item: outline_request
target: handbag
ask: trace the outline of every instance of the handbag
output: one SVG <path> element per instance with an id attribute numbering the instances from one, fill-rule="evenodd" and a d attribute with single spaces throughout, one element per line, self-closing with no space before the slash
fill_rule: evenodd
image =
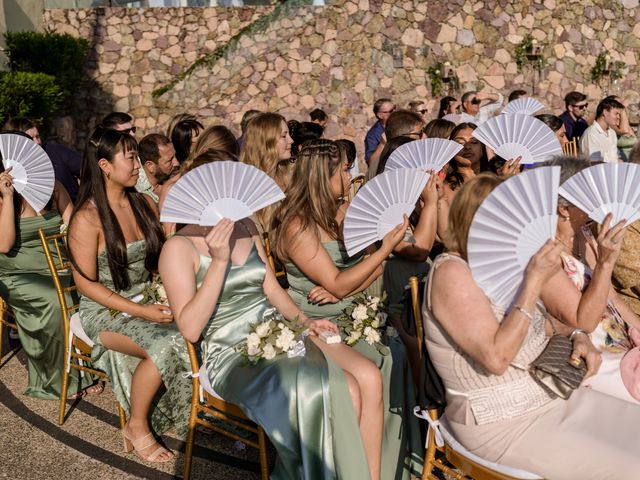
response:
<path id="1" fill-rule="evenodd" d="M 585 376 L 588 368 L 582 358 L 578 365 L 571 362 L 571 354 L 573 350 L 573 344 L 571 340 L 563 335 L 555 334 L 550 339 L 547 345 L 540 355 L 530 364 L 529 371 L 534 380 L 548 392 L 551 396 L 565 399 L 569 398 L 574 390 L 579 387 Z"/>

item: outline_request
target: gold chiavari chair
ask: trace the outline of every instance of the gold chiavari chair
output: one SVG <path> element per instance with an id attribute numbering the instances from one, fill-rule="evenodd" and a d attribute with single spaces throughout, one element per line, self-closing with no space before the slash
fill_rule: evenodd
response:
<path id="1" fill-rule="evenodd" d="M 63 371 L 63 378 L 59 408 L 59 425 L 64 424 L 70 370 L 74 369 L 83 372 L 87 372 L 104 380 L 108 379 L 106 373 L 92 367 L 91 354 L 93 343 L 82 329 L 78 312 L 79 304 L 71 302 L 71 293 L 77 291 L 75 284 L 64 286 L 60 278 L 60 274 L 71 274 L 71 265 L 66 256 L 66 233 L 60 233 L 48 235 L 40 228 L 39 235 L 60 305 L 65 349 Z M 125 424 L 125 412 L 118 402 L 118 412 L 121 430 Z"/>
<path id="2" fill-rule="evenodd" d="M 577 156 L 578 154 L 577 140 L 578 139 L 574 138 L 573 139 L 563 146 L 563 152 L 565 155 L 572 156 Z"/>
<path id="3" fill-rule="evenodd" d="M 351 182 L 351 186 L 349 190 L 349 201 L 351 201 L 353 197 L 357 194 L 358 190 L 363 186 L 367 178 L 363 175 L 359 175 L 354 178 L 353 178 Z"/>
<path id="4" fill-rule="evenodd" d="M 263 243 L 269 264 L 275 274 L 276 278 L 285 277 L 286 275 L 286 271 L 283 265 L 278 262 L 276 262 L 271 250 L 270 241 L 268 234 L 266 231 L 263 235 Z"/>
<path id="5" fill-rule="evenodd" d="M 427 421 L 429 426 L 427 434 L 422 480 L 438 480 L 444 476 L 461 480 L 469 478 L 477 480 L 542 480 L 539 476 L 531 473 L 485 460 L 466 450 L 454 437 L 448 429 L 445 418 L 441 416 L 438 408 L 423 409 L 417 406 L 414 411 L 417 416 Z M 417 277 L 410 277 L 409 282 L 411 292 L 412 308 L 416 324 L 416 332 L 418 336 L 420 356 L 422 356 L 424 337 L 424 327 L 422 315 L 422 301 L 419 289 L 420 285 Z M 436 475 L 435 470 L 439 471 L 444 475 Z"/>
<path id="6" fill-rule="evenodd" d="M 197 425 L 201 425 L 234 440 L 240 441 L 254 448 L 258 449 L 261 469 L 261 480 L 269 480 L 269 471 L 266 448 L 267 438 L 262 428 L 247 418 L 239 407 L 224 400 L 214 392 L 209 382 L 205 366 L 200 366 L 196 350 L 193 344 L 185 339 L 190 359 L 192 383 L 192 396 L 189 423 L 184 459 L 183 480 L 189 480 L 191 472 L 194 439 Z M 241 437 L 235 433 L 207 420 L 201 413 L 223 421 L 246 431 L 255 436 L 256 440 Z"/>
<path id="7" fill-rule="evenodd" d="M 5 331 L 12 329 L 17 331 L 17 327 L 15 323 L 10 320 L 13 315 L 9 307 L 4 299 L 0 298 L 0 364 L 3 358 L 3 354 L 2 347 L 3 347 Z"/>

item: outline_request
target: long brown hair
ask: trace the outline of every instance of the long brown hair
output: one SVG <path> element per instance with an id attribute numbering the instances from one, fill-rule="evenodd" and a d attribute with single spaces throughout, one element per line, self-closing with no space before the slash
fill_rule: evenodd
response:
<path id="1" fill-rule="evenodd" d="M 244 134 L 240 161 L 258 168 L 273 178 L 282 190 L 286 189 L 291 171 L 291 164 L 289 160 L 281 161 L 278 154 L 277 143 L 281 135 L 283 127 L 287 126 L 285 118 L 279 114 L 268 112 L 258 115 L 250 121 Z M 265 231 L 270 228 L 275 207 L 271 206 L 257 212 L 257 218 Z"/>
<path id="2" fill-rule="evenodd" d="M 477 175 L 463 184 L 463 185 L 457 192 L 453 200 L 449 211 L 448 228 L 445 239 L 445 245 L 449 251 L 457 252 L 462 258 L 467 259 L 467 246 L 470 227 L 474 216 L 477 210 L 486 197 L 504 180 L 493 173 L 487 172 Z"/>
<path id="3" fill-rule="evenodd" d="M 340 235 L 336 219 L 339 203 L 331 189 L 331 178 L 343 164 L 345 160 L 338 145 L 333 141 L 322 139 L 307 141 L 298 155 L 292 177 L 286 192 L 286 197 L 278 206 L 274 216 L 273 224 L 275 228 L 272 233 L 271 240 L 275 254 L 279 260 L 286 261 L 289 257 L 287 251 L 292 241 L 286 241 L 286 235 L 295 219 L 300 222 L 297 234 L 308 229 L 312 231 L 319 240 L 322 231 L 326 232 L 331 238 L 338 239 Z"/>

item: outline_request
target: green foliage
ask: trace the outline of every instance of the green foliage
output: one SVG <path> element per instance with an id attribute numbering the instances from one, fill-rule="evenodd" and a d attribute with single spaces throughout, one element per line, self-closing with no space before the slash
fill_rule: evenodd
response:
<path id="1" fill-rule="evenodd" d="M 45 130 L 48 124 L 58 111 L 64 99 L 64 95 L 54 76 L 41 73 L 21 72 L 2 72 L 0 76 L 0 124 L 4 123 L 9 117 L 18 116 L 26 116 L 34 119 L 42 124 Z"/>
<path id="2" fill-rule="evenodd" d="M 442 92 L 442 81 L 441 77 L 444 70 L 444 66 L 442 62 L 437 62 L 427 68 L 427 73 L 430 79 L 432 94 L 434 96 L 440 96 Z"/>
<path id="3" fill-rule="evenodd" d="M 623 77 L 627 66 L 624 62 L 618 61 L 611 63 L 607 66 L 607 57 L 606 53 L 600 53 L 596 58 L 595 66 L 591 70 L 591 78 L 594 83 L 600 84 L 602 78 L 607 75 L 609 76 L 611 80 L 617 80 Z"/>
<path id="4" fill-rule="evenodd" d="M 533 51 L 533 36 L 527 35 L 520 44 L 516 46 L 515 51 L 515 59 L 519 72 L 529 63 L 529 58 L 526 56 Z M 545 67 L 545 62 L 541 52 L 540 55 L 534 66 L 537 70 L 541 70 Z"/>
<path id="5" fill-rule="evenodd" d="M 9 65 L 11 71 L 20 72 L 44 73 L 55 77 L 64 95 L 69 94 L 76 89 L 82 77 L 85 57 L 90 45 L 87 40 L 74 37 L 68 34 L 59 34 L 48 32 L 43 33 L 39 32 L 23 31 L 25 32 L 8 32 L 4 34 Z"/>

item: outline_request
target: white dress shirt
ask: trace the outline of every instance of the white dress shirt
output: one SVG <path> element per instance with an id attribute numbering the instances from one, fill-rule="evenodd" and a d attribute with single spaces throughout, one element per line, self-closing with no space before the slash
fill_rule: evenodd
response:
<path id="1" fill-rule="evenodd" d="M 601 161 L 608 163 L 618 163 L 619 161 L 617 146 L 617 135 L 613 129 L 609 128 L 605 131 L 596 120 L 593 124 L 586 129 L 581 138 L 581 151 L 591 159 Z"/>
<path id="2" fill-rule="evenodd" d="M 458 117 L 457 124 L 467 122 L 473 123 L 479 125 L 497 114 L 497 111 L 502 108 L 502 106 L 504 99 L 503 95 L 498 94 L 498 99 L 481 107 L 475 117 L 463 111 Z"/>

